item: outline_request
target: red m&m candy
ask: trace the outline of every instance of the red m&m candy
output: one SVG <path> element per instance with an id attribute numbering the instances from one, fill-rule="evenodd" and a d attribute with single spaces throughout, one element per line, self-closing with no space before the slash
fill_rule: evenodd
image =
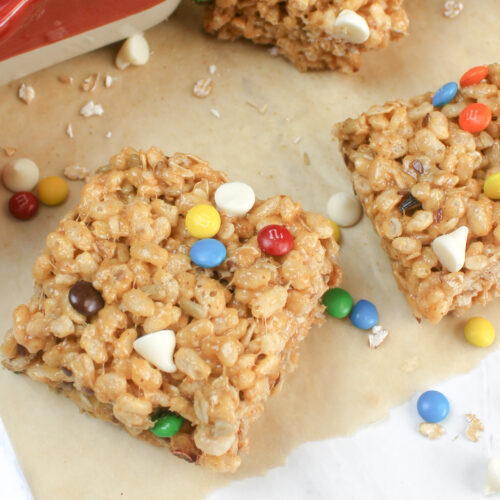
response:
<path id="1" fill-rule="evenodd" d="M 471 86 L 480 83 L 488 74 L 488 66 L 478 66 L 472 68 L 465 73 L 463 75 L 460 80 L 461 87 Z"/>
<path id="2" fill-rule="evenodd" d="M 462 129 L 469 132 L 474 133 L 480 132 L 486 129 L 490 123 L 492 118 L 492 113 L 489 107 L 482 103 L 473 103 L 464 108 L 459 117 L 459 124 Z"/>
<path id="3" fill-rule="evenodd" d="M 266 226 L 259 231 L 257 238 L 259 246 L 264 252 L 270 255 L 277 256 L 285 255 L 291 251 L 293 247 L 293 237 L 289 231 L 285 226 L 273 224 Z"/>
<path id="4" fill-rule="evenodd" d="M 38 201 L 34 194 L 30 192 L 18 192 L 11 197 L 9 201 L 9 210 L 13 216 L 19 219 L 23 220 L 27 220 L 35 215 L 38 209 Z"/>

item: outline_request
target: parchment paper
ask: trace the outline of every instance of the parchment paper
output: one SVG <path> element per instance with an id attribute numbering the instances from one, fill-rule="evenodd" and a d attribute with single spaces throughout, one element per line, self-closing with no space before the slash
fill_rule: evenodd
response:
<path id="1" fill-rule="evenodd" d="M 299 74 L 291 65 L 250 44 L 218 42 L 200 33 L 198 8 L 185 2 L 170 21 L 146 33 L 154 54 L 147 66 L 119 72 L 112 65 L 117 46 L 89 54 L 24 79 L 36 89 L 36 99 L 29 107 L 16 98 L 17 82 L 0 88 L 0 146 L 18 147 L 18 155 L 35 159 L 44 175 L 62 172 L 65 166 L 76 163 L 95 169 L 126 144 L 144 148 L 156 144 L 169 153 L 186 150 L 209 160 L 213 167 L 227 171 L 233 179 L 251 183 L 260 198 L 282 192 L 302 201 L 307 209 L 325 213 L 327 197 L 335 191 L 352 189 L 344 165 L 330 136 L 332 124 L 392 97 L 406 98 L 459 78 L 468 67 L 498 59 L 500 4 L 497 0 L 468 1 L 457 20 L 443 19 L 441 0 L 408 1 L 412 35 L 381 53 L 367 55 L 362 71 L 354 76 L 330 73 Z M 382 418 L 389 408 L 438 380 L 471 369 L 492 349 L 477 350 L 462 340 L 463 319 L 447 318 L 437 326 L 416 322 L 394 282 L 387 259 L 367 219 L 343 233 L 341 257 L 345 275 L 344 286 L 356 299 L 367 298 L 378 305 L 381 323 L 391 331 L 390 338 L 376 351 L 368 349 L 366 334 L 350 326 L 349 321 L 329 319 L 322 328 L 313 330 L 303 346 L 300 367 L 285 383 L 283 391 L 268 403 L 263 417 L 252 427 L 250 452 L 236 476 L 216 475 L 178 460 L 161 450 L 136 440 L 111 425 L 79 414 L 71 402 L 23 376 L 0 370 L 0 411 L 36 500 L 130 498 L 197 499 L 232 480 L 260 473 L 283 462 L 290 450 L 302 442 L 351 433 L 361 426 Z M 42 207 L 34 221 L 17 223 L 6 212 L 7 192 L 0 188 L 0 244 L 1 330 L 10 328 L 12 308 L 29 297 L 32 289 L 30 269 L 47 233 L 77 200 L 83 183 L 72 182 L 70 199 L 60 208 Z M 85 93 L 77 89 L 82 79 L 93 72 L 117 76 L 112 88 Z M 206 99 L 194 98 L 191 93 L 194 82 L 208 75 L 208 64 L 216 64 L 214 93 Z M 90 98 L 104 107 L 104 116 L 84 119 L 77 112 Z M 487 316 L 499 329 L 500 314 L 498 302 L 466 314 Z M 73 87 L 58 82 L 57 75 L 73 75 Z M 74 139 L 68 138 L 64 132 L 68 122 L 73 125 Z M 304 152 L 310 157 L 310 165 L 304 164 Z M 220 112 L 220 119 L 211 114 L 210 108 Z"/>

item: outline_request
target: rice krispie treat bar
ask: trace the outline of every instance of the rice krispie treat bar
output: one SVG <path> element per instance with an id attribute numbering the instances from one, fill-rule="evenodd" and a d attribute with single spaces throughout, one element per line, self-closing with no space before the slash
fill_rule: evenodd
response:
<path id="1" fill-rule="evenodd" d="M 385 48 L 390 41 L 400 38 L 407 33 L 408 19 L 402 6 L 403 0 L 265 0 L 259 1 L 237 0 L 215 0 L 207 5 L 204 20 L 204 26 L 207 31 L 221 39 L 230 40 L 241 38 L 250 39 L 255 43 L 273 46 L 276 54 L 280 54 L 291 60 L 300 71 L 319 69 L 338 69 L 344 72 L 357 71 L 360 67 L 360 56 L 363 51 Z"/>
<path id="2" fill-rule="evenodd" d="M 336 263 L 337 247 L 330 222 L 322 216 L 305 212 L 287 196 L 276 196 L 265 201 L 256 201 L 250 186 L 228 182 L 225 174 L 212 170 L 206 162 L 190 154 L 163 155 L 156 147 L 145 152 L 127 148 L 111 159 L 84 188 L 79 203 L 46 238 L 46 248 L 34 263 L 35 293 L 28 304 L 17 307 L 13 315 L 14 328 L 7 333 L 2 346 L 5 367 L 45 383 L 73 400 L 83 411 L 98 418 L 122 425 L 129 433 L 151 443 L 169 448 L 173 454 L 192 462 L 223 471 L 233 471 L 240 465 L 240 452 L 248 446 L 248 426 L 262 414 L 265 400 L 282 386 L 284 375 L 296 366 L 300 342 L 305 338 L 311 325 L 323 322 L 321 298 L 326 289 L 340 284 L 341 270 Z"/>
<path id="3" fill-rule="evenodd" d="M 394 101 L 381 106 L 375 106 L 355 119 L 349 119 L 335 127 L 334 133 L 338 139 L 347 166 L 351 172 L 355 191 L 381 239 L 382 246 L 388 254 L 398 286 L 406 296 L 416 317 L 437 322 L 450 311 L 462 312 L 476 303 L 485 303 L 500 293 L 500 128 L 498 119 L 500 112 L 500 64 L 473 68 L 463 75 L 459 86 L 454 82 L 447 83 L 434 94 L 430 92 L 412 99 L 408 102 Z"/>

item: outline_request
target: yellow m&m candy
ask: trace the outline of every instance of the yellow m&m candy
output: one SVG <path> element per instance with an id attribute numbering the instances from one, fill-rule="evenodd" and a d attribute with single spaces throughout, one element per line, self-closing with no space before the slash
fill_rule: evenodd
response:
<path id="1" fill-rule="evenodd" d="M 341 233 L 338 224 L 331 220 L 331 223 L 333 231 L 333 236 L 336 242 L 339 243 L 341 238 Z"/>
<path id="2" fill-rule="evenodd" d="M 209 238 L 215 236 L 219 229 L 221 224 L 221 219 L 217 210 L 212 206 L 208 204 L 198 204 L 191 208 L 187 213 L 185 222 L 186 228 L 190 235 L 198 239 Z"/>
<path id="3" fill-rule="evenodd" d="M 483 188 L 486 195 L 491 199 L 496 200 L 500 200 L 500 171 L 486 178 Z"/>
<path id="4" fill-rule="evenodd" d="M 488 347 L 495 341 L 495 330 L 492 324 L 487 319 L 480 317 L 471 317 L 466 323 L 464 329 L 465 338 L 468 342 L 477 347 Z"/>
<path id="5" fill-rule="evenodd" d="M 68 186 L 65 180 L 57 176 L 49 176 L 41 180 L 38 184 L 37 192 L 39 199 L 43 204 L 53 206 L 58 205 L 64 202 L 68 195 Z"/>

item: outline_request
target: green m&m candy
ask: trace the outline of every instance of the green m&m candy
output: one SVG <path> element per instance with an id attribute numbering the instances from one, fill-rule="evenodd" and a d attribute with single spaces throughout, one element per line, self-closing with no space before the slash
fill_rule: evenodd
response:
<path id="1" fill-rule="evenodd" d="M 184 421 L 182 417 L 174 413 L 168 412 L 162 414 L 158 417 L 154 419 L 155 423 L 154 427 L 150 429 L 156 436 L 161 437 L 170 437 L 176 434 L 180 429 Z"/>
<path id="2" fill-rule="evenodd" d="M 330 315 L 337 318 L 343 318 L 349 315 L 353 306 L 353 301 L 352 297 L 348 292 L 341 288 L 334 288 L 327 291 L 322 298 L 323 305 L 326 305 L 326 312 Z"/>

